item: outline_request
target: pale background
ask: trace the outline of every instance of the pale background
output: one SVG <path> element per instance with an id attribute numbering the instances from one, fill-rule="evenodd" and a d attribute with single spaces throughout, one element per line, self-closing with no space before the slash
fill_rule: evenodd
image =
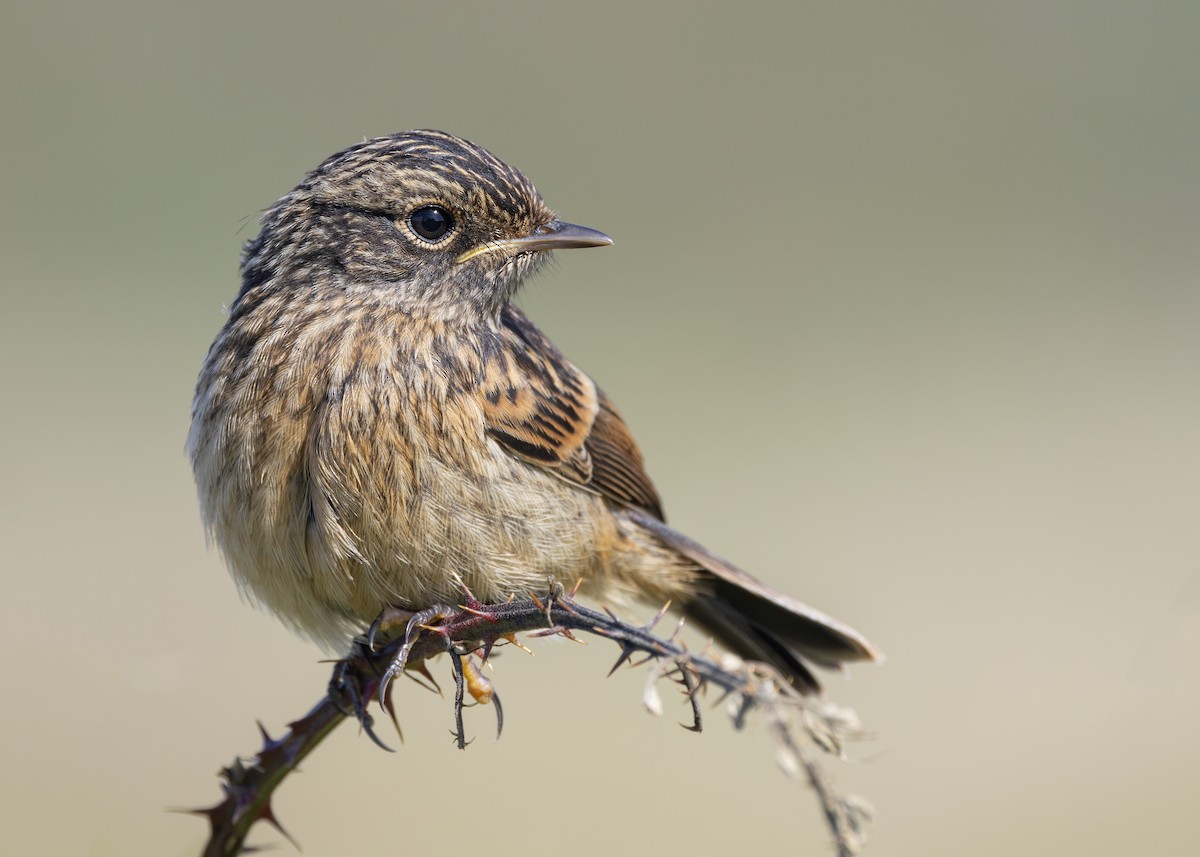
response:
<path id="1" fill-rule="evenodd" d="M 529 288 L 523 302 L 570 356 L 609 389 L 639 437 L 675 524 L 768 580 L 865 630 L 891 659 L 828 685 L 876 734 L 835 777 L 879 810 L 869 855 L 1195 854 L 1200 636 L 1200 96 L 1197 3 L 838 3 L 746 4 L 549 3 L 504 11 L 496 4 L 6 4 L 0 21 L 2 462 L 4 716 L 0 737 L 0 854 L 194 855 L 203 822 L 163 810 L 215 801 L 217 767 L 256 747 L 256 717 L 275 732 L 319 697 L 328 671 L 317 650 L 241 603 L 217 556 L 205 550 L 183 446 L 194 374 L 236 288 L 236 257 L 258 214 L 329 153 L 365 137 L 412 127 L 443 127 L 478 141 L 527 172 L 565 217 L 610 232 L 615 248 L 568 255 Z M 495 744 L 490 711 L 468 712 L 469 751 L 451 748 L 449 704 L 404 684 L 400 697 L 408 744 L 389 756 L 345 726 L 277 796 L 277 811 L 309 855 L 423 853 L 829 853 L 812 795 L 776 770 L 762 730 L 736 735 L 715 712 L 701 737 L 641 711 L 639 673 L 603 680 L 614 651 L 597 641 L 585 649 L 540 642 L 535 659 L 509 652 L 496 665 L 510 724 Z M 281 843 L 268 828 L 251 841 Z"/>

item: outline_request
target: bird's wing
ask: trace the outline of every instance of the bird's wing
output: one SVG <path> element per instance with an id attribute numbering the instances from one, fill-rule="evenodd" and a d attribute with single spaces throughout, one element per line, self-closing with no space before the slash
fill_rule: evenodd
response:
<path id="1" fill-rule="evenodd" d="M 509 306 L 502 315 L 501 346 L 489 362 L 480 396 L 490 436 L 511 453 L 530 463 L 548 469 L 560 477 L 622 503 L 638 507 L 662 519 L 661 504 L 652 482 L 645 472 L 642 456 L 626 424 L 610 401 L 586 374 L 574 367 L 519 309 Z"/>

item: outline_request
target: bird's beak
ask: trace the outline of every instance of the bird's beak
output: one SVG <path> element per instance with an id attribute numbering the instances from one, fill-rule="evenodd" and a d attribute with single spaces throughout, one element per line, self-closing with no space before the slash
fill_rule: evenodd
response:
<path id="1" fill-rule="evenodd" d="M 463 253 L 455 259 L 456 265 L 482 254 L 497 251 L 534 252 L 538 251 L 606 246 L 613 244 L 613 240 L 602 232 L 582 226 L 555 220 L 539 228 L 529 236 L 486 242 Z"/>

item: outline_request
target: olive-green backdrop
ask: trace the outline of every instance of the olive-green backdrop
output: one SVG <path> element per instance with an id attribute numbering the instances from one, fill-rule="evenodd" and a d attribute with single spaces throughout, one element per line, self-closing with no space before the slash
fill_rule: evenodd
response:
<path id="1" fill-rule="evenodd" d="M 319 651 L 241 602 L 217 555 L 206 550 L 183 450 L 194 373 L 237 287 L 236 258 L 259 213 L 330 152 L 369 136 L 414 127 L 442 127 L 477 141 L 528 173 L 564 217 L 610 232 L 614 248 L 565 256 L 525 292 L 527 309 L 618 401 L 641 442 L 674 524 L 778 586 L 858 626 L 889 654 L 888 664 L 827 681 L 834 698 L 854 706 L 874 735 L 832 772 L 879 810 L 869 854 L 887 855 L 1187 853 L 1193 847 L 1200 694 L 1200 85 L 1197 3 L 1017 2 L 583 3 L 243 3 L 6 3 L 0 14 L 0 312 L 3 727 L 0 731 L 0 855 L 191 855 L 200 847 L 202 822 L 163 811 L 216 800 L 216 767 L 255 747 L 257 717 L 274 733 L 319 697 L 327 672 Z M 345 727 L 280 792 L 275 809 L 308 854 L 829 854 L 813 796 L 777 771 L 762 730 L 735 733 L 716 711 L 699 738 L 678 728 L 682 706 L 655 720 L 640 709 L 641 674 L 602 678 L 615 650 L 552 641 L 496 661 L 508 731 L 495 743 L 490 711 L 468 711 L 469 751 L 452 749 L 450 705 L 405 683 L 398 694 L 408 743 L 388 756 Z"/>

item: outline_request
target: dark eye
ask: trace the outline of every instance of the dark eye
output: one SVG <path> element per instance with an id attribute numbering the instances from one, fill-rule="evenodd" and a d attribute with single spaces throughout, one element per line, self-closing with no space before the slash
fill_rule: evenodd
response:
<path id="1" fill-rule="evenodd" d="M 454 223 L 452 215 L 445 208 L 435 205 L 427 205 L 414 210 L 408 217 L 411 230 L 419 237 L 430 242 L 435 242 L 446 236 L 453 229 Z"/>

